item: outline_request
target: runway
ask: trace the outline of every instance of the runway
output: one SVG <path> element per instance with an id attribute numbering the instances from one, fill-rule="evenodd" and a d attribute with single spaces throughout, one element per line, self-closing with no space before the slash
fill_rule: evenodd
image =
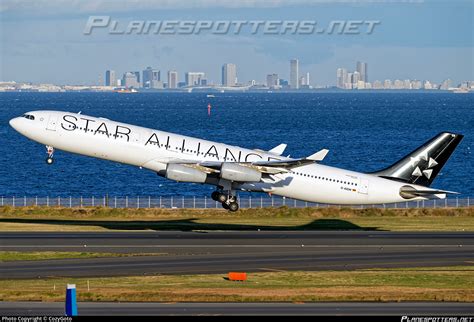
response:
<path id="1" fill-rule="evenodd" d="M 395 315 L 399 316 L 408 315 L 474 315 L 474 308 L 473 303 L 435 302 L 408 302 L 404 303 L 390 302 L 386 303 L 364 302 L 347 302 L 293 303 L 116 303 L 78 302 L 78 316 L 85 315 L 207 315 L 304 315 Z M 64 303 L 38 302 L 0 302 L 0 310 L 4 316 L 55 316 L 64 315 Z"/>
<path id="2" fill-rule="evenodd" d="M 474 233 L 454 232 L 450 233 L 416 232 L 350 232 L 346 231 L 330 232 L 313 231 L 283 232 L 234 232 L 110 232 L 38 233 L 0 233 L 0 251 L 73 251 L 143 253 L 156 253 L 160 255 L 107 258 L 71 259 L 12 262 L 0 263 L 0 278 L 80 277 L 169 274 L 226 273 L 233 270 L 252 272 L 267 271 L 306 270 L 310 271 L 323 270 L 349 270 L 365 268 L 418 267 L 465 265 L 472 265 L 474 258 Z"/>

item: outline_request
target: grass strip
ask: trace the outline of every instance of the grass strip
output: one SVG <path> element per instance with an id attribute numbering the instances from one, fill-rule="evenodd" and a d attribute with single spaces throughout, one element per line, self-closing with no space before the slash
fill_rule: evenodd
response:
<path id="1" fill-rule="evenodd" d="M 179 230 L 183 231 L 202 230 L 288 230 L 353 230 L 420 231 L 474 231 L 474 207 L 464 208 L 447 208 L 381 209 L 375 208 L 357 209 L 333 207 L 327 208 L 290 208 L 286 207 L 270 208 L 243 209 L 234 214 L 221 209 L 119 209 L 100 207 L 76 208 L 46 207 L 0 207 L 0 231 L 64 231 L 151 230 Z"/>
<path id="2" fill-rule="evenodd" d="M 247 282 L 236 282 L 225 280 L 225 274 L 193 275 L 168 275 L 92 278 L 56 278 L 25 280 L 0 280 L 0 301 L 64 301 L 66 283 L 75 283 L 79 301 L 114 301 L 153 302 L 157 301 L 176 302 L 245 302 L 278 301 L 300 302 L 313 301 L 451 301 L 470 302 L 474 301 L 474 266 L 395 269 L 378 269 L 347 271 L 301 272 L 264 272 L 248 274 Z"/>

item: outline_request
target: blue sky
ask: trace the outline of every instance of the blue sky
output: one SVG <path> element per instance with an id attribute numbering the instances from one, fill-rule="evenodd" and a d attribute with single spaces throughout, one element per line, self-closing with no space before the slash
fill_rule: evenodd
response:
<path id="1" fill-rule="evenodd" d="M 18 1 L 2 0 L 0 5 L 1 57 L 0 80 L 7 80 L 77 84 L 96 83 L 106 69 L 114 69 L 120 74 L 129 70 L 143 70 L 147 65 L 160 69 L 163 76 L 169 68 L 178 70 L 183 80 L 185 71 L 204 71 L 211 81 L 220 82 L 220 66 L 227 61 L 237 64 L 238 81 L 245 82 L 252 79 L 263 82 L 266 74 L 274 72 L 287 79 L 289 75 L 289 58 L 300 58 L 300 73 L 310 72 L 312 85 L 335 84 L 335 71 L 339 66 L 354 70 L 357 59 L 368 63 L 370 80 L 417 78 L 439 82 L 448 77 L 457 82 L 474 79 L 473 62 L 474 1 L 461 0 L 443 1 L 397 1 L 369 0 L 364 1 L 292 0 L 233 0 L 186 0 L 182 1 L 162 0 L 149 1 L 57 0 Z M 267 35 L 246 33 L 238 35 L 109 35 L 103 30 L 87 35 L 82 34 L 89 15 L 107 15 L 125 24 L 132 20 L 315 20 L 322 26 L 327 26 L 331 20 L 378 20 L 382 23 L 370 35 Z"/>

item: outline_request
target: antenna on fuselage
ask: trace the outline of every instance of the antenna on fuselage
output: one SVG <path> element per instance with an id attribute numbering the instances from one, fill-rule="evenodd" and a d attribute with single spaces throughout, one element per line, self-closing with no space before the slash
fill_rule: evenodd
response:
<path id="1" fill-rule="evenodd" d="M 79 111 L 78 114 L 81 114 L 82 111 Z"/>

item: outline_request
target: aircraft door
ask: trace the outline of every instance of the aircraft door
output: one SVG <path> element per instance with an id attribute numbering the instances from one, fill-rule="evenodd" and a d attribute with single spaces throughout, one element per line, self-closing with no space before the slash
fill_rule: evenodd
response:
<path id="1" fill-rule="evenodd" d="M 50 114 L 47 125 L 46 129 L 52 131 L 56 131 L 56 128 L 58 119 L 58 115 L 56 114 Z"/>
<path id="2" fill-rule="evenodd" d="M 358 192 L 362 194 L 368 194 L 369 186 L 369 180 L 367 179 L 362 179 L 362 177 L 359 181 L 359 187 Z"/>

